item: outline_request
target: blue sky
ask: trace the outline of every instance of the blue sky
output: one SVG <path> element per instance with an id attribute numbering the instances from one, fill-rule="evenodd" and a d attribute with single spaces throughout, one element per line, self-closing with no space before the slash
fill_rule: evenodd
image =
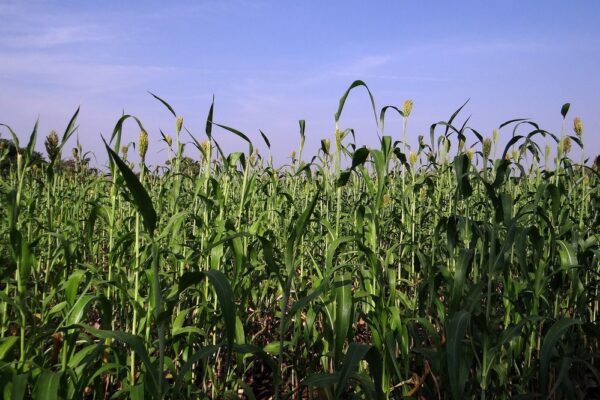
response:
<path id="1" fill-rule="evenodd" d="M 176 1 L 1 1 L 0 13 L 0 122 L 11 125 L 24 141 L 38 116 L 43 137 L 53 128 L 61 133 L 73 112 L 81 104 L 79 136 L 84 149 L 94 151 L 101 165 L 106 160 L 99 135 L 109 136 L 122 110 L 140 117 L 150 134 L 150 161 L 159 162 L 167 156 L 158 131 L 173 132 L 173 117 L 146 92 L 151 91 L 168 100 L 200 140 L 213 93 L 215 97 L 215 121 L 242 130 L 260 144 L 259 128 L 270 136 L 276 160 L 285 162 L 298 143 L 298 119 L 307 120 L 307 154 L 311 154 L 323 138 L 332 137 L 338 99 L 354 79 L 363 79 L 373 92 L 378 107 L 401 104 L 408 97 L 416 103 L 409 122 L 409 139 L 414 144 L 419 133 L 427 136 L 431 123 L 446 119 L 467 99 L 471 99 L 463 114 L 472 116 L 470 125 L 486 136 L 503 121 L 528 116 L 552 132 L 561 133 L 560 107 L 565 102 L 573 103 L 566 126 L 570 131 L 574 115 L 583 118 L 586 154 L 600 154 L 600 3 L 595 1 L 442 1 L 420 2 L 390 1 Z M 340 125 L 356 129 L 358 142 L 373 146 L 378 142 L 374 122 L 365 93 L 358 89 L 349 99 Z M 214 133 L 227 151 L 244 150 L 245 145 L 225 131 Z M 390 115 L 385 131 L 399 140 L 401 125 L 398 117 Z M 124 140 L 136 140 L 137 128 L 127 125 Z"/>

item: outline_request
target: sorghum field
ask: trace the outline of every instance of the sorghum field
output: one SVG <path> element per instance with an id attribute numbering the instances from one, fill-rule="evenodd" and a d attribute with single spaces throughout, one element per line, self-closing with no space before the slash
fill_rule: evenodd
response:
<path id="1" fill-rule="evenodd" d="M 259 153 L 245 134 L 213 121 L 213 108 L 209 109 L 205 132 L 189 132 L 175 110 L 158 96 L 164 110 L 173 115 L 172 131 L 162 133 L 162 142 L 149 141 L 146 127 L 135 116 L 123 115 L 105 142 L 110 165 L 98 171 L 88 166 L 89 155 L 78 145 L 69 153 L 75 139 L 78 111 L 61 134 L 51 133 L 43 139 L 35 128 L 25 145 L 8 126 L 2 125 L 0 192 L 0 390 L 4 399 L 108 398 L 397 399 L 599 398 L 600 170 L 582 149 L 583 123 L 562 107 L 563 126 L 554 134 L 530 120 L 511 120 L 486 136 L 470 127 L 460 108 L 445 122 L 435 123 L 416 148 L 405 145 L 413 102 L 378 110 L 364 82 L 355 81 L 341 98 L 335 117 L 336 129 L 313 156 L 303 153 L 305 121 L 299 121 L 298 148 L 287 165 L 275 166 L 269 153 Z M 355 142 L 353 130 L 340 128 L 347 95 L 369 95 L 381 144 L 370 149 Z M 170 156 L 166 166 L 147 168 L 145 154 L 163 148 Z M 248 151 L 224 154 L 218 142 L 224 138 L 246 144 Z M 403 121 L 403 132 L 387 132 L 383 122 L 392 119 Z M 45 139 L 46 155 L 34 152 L 35 143 Z M 268 137 L 262 133 L 261 148 L 270 148 Z M 193 145 L 202 156 L 185 156 Z"/>

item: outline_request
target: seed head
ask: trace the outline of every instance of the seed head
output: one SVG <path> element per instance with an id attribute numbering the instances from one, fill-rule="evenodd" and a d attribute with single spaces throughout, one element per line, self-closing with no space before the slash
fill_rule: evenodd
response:
<path id="1" fill-rule="evenodd" d="M 409 99 L 403 103 L 403 114 L 405 118 L 408 118 L 410 116 L 413 106 L 413 100 Z"/>
<path id="2" fill-rule="evenodd" d="M 342 136 L 342 131 L 341 131 L 338 129 L 337 128 L 335 132 L 335 136 L 336 146 L 339 148 L 341 146 Z"/>
<path id="3" fill-rule="evenodd" d="M 573 127 L 574 131 L 579 139 L 581 140 L 583 132 L 583 124 L 581 118 L 577 117 L 575 117 L 573 123 Z"/>
<path id="4" fill-rule="evenodd" d="M 201 143 L 200 147 L 200 151 L 202 152 L 204 158 L 208 158 L 210 153 L 211 148 L 211 144 L 209 140 L 205 140 Z"/>
<path id="5" fill-rule="evenodd" d="M 448 153 L 450 149 L 450 141 L 446 138 L 444 138 L 444 147 L 445 153 Z"/>
<path id="6" fill-rule="evenodd" d="M 483 142 L 483 153 L 484 159 L 488 159 L 491 153 L 492 141 L 490 138 L 485 138 Z"/>
<path id="7" fill-rule="evenodd" d="M 385 193 L 383 199 L 383 204 L 386 208 L 391 205 L 392 202 L 391 197 L 389 194 L 390 193 Z"/>
<path id="8" fill-rule="evenodd" d="M 570 151 L 572 147 L 572 140 L 569 136 L 565 136 L 563 140 L 563 148 L 564 154 L 568 154 Z"/>
<path id="9" fill-rule="evenodd" d="M 472 162 L 475 152 L 476 151 L 472 148 L 469 148 L 466 152 L 466 154 L 469 160 L 469 162 Z"/>
<path id="10" fill-rule="evenodd" d="M 493 131 L 492 135 L 493 143 L 497 143 L 499 135 L 499 133 L 498 129 L 494 128 Z"/>
<path id="11" fill-rule="evenodd" d="M 182 128 L 183 124 L 183 117 L 179 116 L 178 116 L 176 120 L 176 130 L 177 134 L 179 134 Z"/>
<path id="12" fill-rule="evenodd" d="M 165 135 L 164 139 L 165 141 L 168 145 L 170 148 L 172 145 L 172 137 L 170 135 L 166 134 Z"/>
<path id="13" fill-rule="evenodd" d="M 142 161 L 142 163 L 145 159 L 146 154 L 148 149 L 148 135 L 146 131 L 142 130 L 139 135 L 139 155 Z"/>
<path id="14" fill-rule="evenodd" d="M 517 163 L 519 162 L 521 154 L 520 150 L 514 148 L 512 156 L 514 162 Z"/>
<path id="15" fill-rule="evenodd" d="M 417 152 L 410 152 L 409 157 L 409 162 L 412 168 L 413 167 L 414 167 L 418 160 L 418 156 L 419 156 Z"/>
<path id="16" fill-rule="evenodd" d="M 52 130 L 46 138 L 45 145 L 45 149 L 46 147 L 47 154 L 50 160 L 54 160 L 56 156 L 57 156 L 59 151 L 58 146 L 59 140 L 58 135 L 57 135 L 55 130 Z"/>
<path id="17" fill-rule="evenodd" d="M 126 157 L 128 152 L 129 147 L 128 145 L 124 145 L 121 150 L 124 157 Z"/>

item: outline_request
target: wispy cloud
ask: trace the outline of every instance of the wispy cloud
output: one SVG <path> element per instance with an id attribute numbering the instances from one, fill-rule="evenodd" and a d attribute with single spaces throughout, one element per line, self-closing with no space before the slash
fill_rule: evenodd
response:
<path id="1" fill-rule="evenodd" d="M 63 10 L 44 1 L 20 1 L 4 0 L 0 6 L 0 15 L 2 19 L 0 26 L 0 46 L 8 50 L 17 49 L 40 50 L 78 44 L 103 42 L 108 43 L 115 38 L 115 30 L 111 19 L 106 16 L 81 11 Z"/>
<path id="2" fill-rule="evenodd" d="M 21 34 L 17 32 L 10 33 L 6 35 L 0 40 L 0 44 L 14 48 L 34 48 L 41 49 L 64 45 L 78 44 L 94 42 L 101 42 L 110 40 L 113 36 L 109 33 L 100 29 L 98 26 L 90 25 L 70 25 L 62 26 L 41 28 L 38 32 Z"/>
<path id="3" fill-rule="evenodd" d="M 573 44 L 553 41 L 537 40 L 479 40 L 471 38 L 450 37 L 443 40 L 432 42 L 425 42 L 409 46 L 403 49 L 400 53 L 404 56 L 413 56 L 423 54 L 427 54 L 433 56 L 452 54 L 472 55 L 502 53 L 539 52 L 551 51 L 564 48 Z"/>
<path id="4" fill-rule="evenodd" d="M 389 63 L 393 58 L 389 55 L 369 55 L 349 62 L 336 69 L 336 74 L 343 75 L 359 75 L 371 72 L 379 68 L 384 66 Z"/>
<path id="5" fill-rule="evenodd" d="M 173 72 L 174 68 L 145 65 L 121 64 L 89 63 L 83 62 L 60 55 L 33 53 L 22 53 L 18 54 L 0 55 L 0 78 L 7 81 L 14 80 L 21 81 L 26 80 L 34 83 L 39 86 L 84 92 L 89 95 L 114 92 L 118 91 L 124 88 L 141 85 L 146 85 L 153 80 Z"/>

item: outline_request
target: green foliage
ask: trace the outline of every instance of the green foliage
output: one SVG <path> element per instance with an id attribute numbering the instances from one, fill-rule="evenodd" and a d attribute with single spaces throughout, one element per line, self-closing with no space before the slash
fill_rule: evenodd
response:
<path id="1" fill-rule="evenodd" d="M 302 150 L 311 126 L 300 120 L 300 142 L 291 164 L 278 167 L 260 156 L 248 134 L 214 121 L 214 101 L 208 113 L 203 142 L 198 141 L 167 101 L 152 95 L 174 121 L 171 131 L 161 132 L 169 155 L 168 165 L 151 172 L 142 160 L 137 166 L 118 154 L 122 137 L 146 132 L 140 120 L 127 114 L 119 118 L 106 149 L 111 167 L 105 175 L 88 173 L 85 154 L 78 144 L 72 161 L 61 161 L 61 151 L 76 130 L 77 110 L 60 138 L 54 133 L 45 138 L 49 161 L 33 151 L 37 138 L 37 123 L 23 148 L 15 132 L 1 124 L 13 139 L 0 141 L 0 388 L 1 398 L 237 398 L 242 392 L 247 398 L 372 399 L 419 398 L 589 398 L 600 381 L 600 263 L 600 197 L 598 165 L 589 168 L 570 159 L 561 139 L 529 120 L 517 119 L 502 123 L 491 139 L 460 121 L 465 103 L 447 120 L 431 125 L 429 144 L 422 136 L 413 149 L 404 140 L 413 102 L 377 109 L 371 92 L 363 81 L 356 81 L 344 93 L 335 114 L 335 136 L 322 140 L 319 153 L 304 163 Z M 381 144 L 372 148 L 356 145 L 353 129 L 340 129 L 345 102 L 359 85 L 367 90 Z M 217 141 L 223 134 L 240 141 L 249 151 L 225 154 Z M 385 116 L 403 119 L 402 141 L 384 132 Z M 183 135 L 190 135 L 202 157 L 197 160 L 186 156 Z M 497 133 L 511 138 L 500 148 Z M 270 150 L 270 139 L 261 131 L 261 139 Z M 542 160 L 540 144 L 550 146 Z M 561 115 L 566 118 L 570 105 L 563 105 Z"/>

